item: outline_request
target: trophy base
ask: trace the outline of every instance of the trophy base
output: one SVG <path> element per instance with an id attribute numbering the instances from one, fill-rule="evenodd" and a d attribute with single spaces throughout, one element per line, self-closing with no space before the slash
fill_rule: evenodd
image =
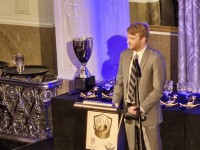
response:
<path id="1" fill-rule="evenodd" d="M 95 85 L 95 76 L 90 76 L 92 77 L 85 78 L 75 77 L 75 90 L 84 91 L 91 90 Z"/>

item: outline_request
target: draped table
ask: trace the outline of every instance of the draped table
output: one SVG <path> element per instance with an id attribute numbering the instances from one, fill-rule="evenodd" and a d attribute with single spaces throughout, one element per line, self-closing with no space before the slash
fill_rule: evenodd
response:
<path id="1" fill-rule="evenodd" d="M 199 150 L 200 148 L 200 108 L 198 107 L 190 109 L 187 109 L 183 110 L 178 107 L 173 107 L 169 108 L 164 108 L 163 111 L 163 116 L 164 120 L 160 128 L 163 145 L 163 150 Z"/>
<path id="2" fill-rule="evenodd" d="M 78 100 L 78 95 L 73 95 L 63 94 L 52 98 L 52 116 L 53 122 L 54 146 L 55 150 L 65 150 L 66 147 L 68 147 L 68 150 L 81 149 L 85 149 L 86 133 L 86 128 L 87 112 L 86 110 L 76 109 L 73 106 L 75 102 L 81 102 L 81 100 Z M 177 107 L 172 107 L 170 108 L 163 108 L 163 114 L 164 120 L 162 124 L 160 129 L 163 146 L 163 150 L 200 150 L 200 108 L 198 107 L 192 109 L 186 110 L 182 110 Z"/>

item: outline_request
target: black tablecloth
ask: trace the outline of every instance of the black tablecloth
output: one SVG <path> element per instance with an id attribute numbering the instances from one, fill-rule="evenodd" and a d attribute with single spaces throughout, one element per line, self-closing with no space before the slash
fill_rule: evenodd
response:
<path id="1" fill-rule="evenodd" d="M 86 133 L 86 125 L 87 111 L 82 109 L 77 109 L 73 107 L 74 103 L 78 101 L 77 99 L 78 97 L 77 95 L 69 96 L 66 94 L 55 97 L 53 98 L 52 99 L 52 112 L 53 126 L 54 146 L 55 150 L 83 150 L 85 149 Z"/>
<path id="2" fill-rule="evenodd" d="M 163 143 L 163 150 L 200 150 L 200 108 L 198 107 L 191 109 L 185 110 L 181 110 L 181 109 L 177 107 L 172 107 L 174 108 L 164 108 L 163 111 L 163 116 L 164 120 L 162 124 L 161 125 L 161 135 Z"/>
<path id="3" fill-rule="evenodd" d="M 53 124 L 54 144 L 55 150 L 66 150 L 66 146 L 68 150 L 85 150 L 86 134 L 86 130 L 87 110 L 74 108 L 73 106 L 75 102 L 82 102 L 78 99 L 78 95 L 70 95 L 64 94 L 59 96 L 52 98 L 52 114 Z M 188 110 L 180 110 L 177 106 L 172 108 L 163 108 L 163 114 L 164 120 L 162 124 L 160 129 L 163 146 L 163 150 L 200 150 L 200 107 L 195 108 Z"/>

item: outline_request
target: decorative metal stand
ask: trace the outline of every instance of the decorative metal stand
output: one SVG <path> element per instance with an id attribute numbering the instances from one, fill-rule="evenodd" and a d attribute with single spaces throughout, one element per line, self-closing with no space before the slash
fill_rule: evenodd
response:
<path id="1" fill-rule="evenodd" d="M 52 127 L 51 110 L 51 97 L 56 96 L 58 87 L 62 84 L 62 79 L 57 79 L 52 81 L 46 82 L 34 82 L 18 80 L 14 79 L 0 78 L 0 138 L 15 140 L 30 143 L 40 140 L 45 138 L 52 137 L 52 131 L 53 125 Z"/>

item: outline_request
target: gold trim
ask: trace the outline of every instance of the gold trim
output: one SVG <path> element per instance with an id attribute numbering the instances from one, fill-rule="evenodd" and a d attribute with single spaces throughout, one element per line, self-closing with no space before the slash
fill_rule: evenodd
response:
<path id="1" fill-rule="evenodd" d="M 154 31 L 165 32 L 178 33 L 178 27 L 166 26 L 162 26 L 150 25 L 150 31 Z"/>

